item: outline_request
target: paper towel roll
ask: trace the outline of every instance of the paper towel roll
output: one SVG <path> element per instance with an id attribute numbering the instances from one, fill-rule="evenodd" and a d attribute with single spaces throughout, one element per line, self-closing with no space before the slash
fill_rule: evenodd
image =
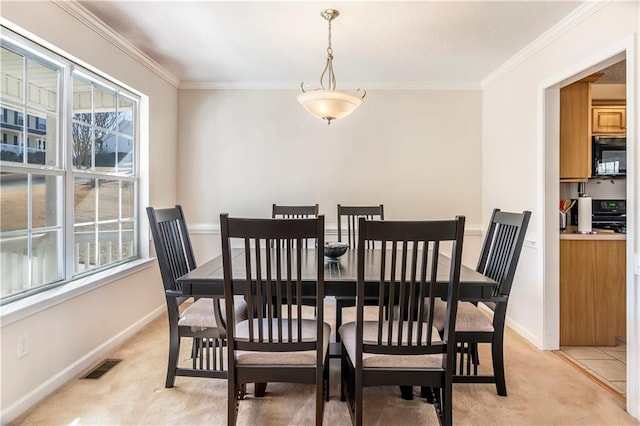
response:
<path id="1" fill-rule="evenodd" d="M 592 197 L 578 197 L 578 232 L 583 233 L 588 233 L 592 232 Z"/>

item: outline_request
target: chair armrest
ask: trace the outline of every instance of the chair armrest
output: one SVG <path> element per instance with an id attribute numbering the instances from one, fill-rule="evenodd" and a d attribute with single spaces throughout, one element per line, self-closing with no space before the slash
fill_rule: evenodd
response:
<path id="1" fill-rule="evenodd" d="M 183 297 L 185 296 L 182 292 L 175 290 L 165 290 L 165 295 L 171 297 Z"/>

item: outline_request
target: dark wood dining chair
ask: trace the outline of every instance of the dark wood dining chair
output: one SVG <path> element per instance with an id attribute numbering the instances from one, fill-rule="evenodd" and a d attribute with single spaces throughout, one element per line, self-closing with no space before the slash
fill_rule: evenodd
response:
<path id="1" fill-rule="evenodd" d="M 227 312 L 234 312 L 234 294 L 243 294 L 248 306 L 248 319 L 239 322 L 234 315 L 227 315 L 228 358 L 229 362 L 228 393 L 228 424 L 235 425 L 240 401 L 244 397 L 246 383 L 257 382 L 282 382 L 315 384 L 315 425 L 322 425 L 325 398 L 328 398 L 329 380 L 328 345 L 331 328 L 324 320 L 324 264 L 323 253 L 320 249 L 314 252 L 315 259 L 307 259 L 301 243 L 302 239 L 314 239 L 320 247 L 324 242 L 324 216 L 307 219 L 253 219 L 231 218 L 223 213 L 220 217 L 222 240 L 222 251 L 225 299 Z M 313 296 L 317 302 L 315 318 L 303 318 L 302 307 L 302 296 Z M 302 276 L 302 264 L 307 261 L 313 261 L 315 265 L 313 276 Z M 231 247 L 236 244 L 244 248 L 244 256 L 233 256 Z M 244 278 L 235 280 L 232 272 L 240 268 L 244 273 Z M 269 423 L 268 419 L 262 418 L 262 422 Z"/>
<path id="2" fill-rule="evenodd" d="M 363 425 L 363 388 L 370 386 L 422 386 L 433 390 L 432 398 L 441 424 L 452 425 L 452 387 L 455 362 L 455 347 L 454 332 L 458 295 L 465 218 L 458 215 L 453 221 L 369 221 L 361 218 L 359 222 L 356 321 L 343 324 L 339 330 L 342 342 L 341 399 L 347 399 L 352 421 L 356 425 Z M 451 262 L 448 276 L 445 329 L 442 337 L 434 326 L 434 288 L 438 277 L 440 242 L 451 243 Z M 364 320 L 365 275 L 367 279 L 377 282 L 377 318 Z M 361 250 L 367 240 L 379 242 L 384 250 L 381 264 L 365 274 L 365 266 L 371 263 L 367 257 L 371 251 Z M 384 312 L 395 312 L 392 319 L 387 318 Z"/>
<path id="3" fill-rule="evenodd" d="M 272 218 L 298 219 L 311 218 L 317 217 L 319 213 L 319 206 L 317 203 L 314 205 L 278 205 L 274 203 L 272 206 Z M 308 240 L 304 239 L 304 247 L 308 249 Z"/>
<path id="4" fill-rule="evenodd" d="M 278 205 L 274 203 L 272 206 L 272 218 L 284 218 L 293 219 L 310 218 L 317 217 L 319 213 L 319 204 L 311 205 Z"/>
<path id="5" fill-rule="evenodd" d="M 358 229 L 358 222 L 361 217 L 370 220 L 378 219 L 384 221 L 384 208 L 383 204 L 367 206 L 346 206 L 339 204 L 337 206 L 337 225 L 338 241 L 341 242 L 344 238 L 351 248 L 355 248 L 357 243 Z M 336 297 L 336 329 L 338 329 L 342 323 L 342 308 L 355 306 L 355 300 L 351 297 Z M 372 248 L 374 244 L 370 241 L 366 241 L 366 248 Z M 340 336 L 336 333 L 336 341 L 340 342 Z"/>
<path id="6" fill-rule="evenodd" d="M 459 302 L 455 333 L 458 350 L 457 365 L 454 383 L 495 383 L 498 395 L 507 396 L 504 363 L 504 331 L 506 319 L 507 306 L 531 213 L 527 210 L 520 213 L 505 212 L 494 208 L 484 241 L 476 270 L 498 282 L 498 286 L 494 290 L 491 301 L 483 302 L 493 313 L 493 319 L 488 318 L 474 302 Z M 493 375 L 478 375 L 479 360 L 478 351 L 478 343 L 491 343 L 491 354 L 493 366 Z M 436 304 L 436 327 L 443 332 L 445 324 L 445 303 L 441 301 Z"/>
<path id="7" fill-rule="evenodd" d="M 358 224 L 359 218 L 363 217 L 369 220 L 379 219 L 380 220 L 384 220 L 384 204 L 368 206 L 346 206 L 339 204 L 337 206 L 337 225 L 338 241 L 342 242 L 344 237 L 351 248 L 355 248 L 357 243 L 358 229 Z M 367 242 L 366 247 L 371 248 L 371 242 Z"/>
<path id="8" fill-rule="evenodd" d="M 182 290 L 176 279 L 196 268 L 196 263 L 182 207 L 178 205 L 172 208 L 158 209 L 147 207 L 147 211 L 150 227 L 165 293 L 169 323 L 169 353 L 165 387 L 169 388 L 174 386 L 176 376 L 227 378 L 227 370 L 224 363 L 224 347 L 226 343 L 226 332 L 224 326 L 225 307 L 221 304 L 219 299 L 205 298 L 192 299 L 182 295 Z M 192 338 L 192 361 L 190 366 L 178 366 L 181 338 Z M 234 306 L 233 315 L 239 319 L 248 317 L 246 303 L 240 298 Z"/>

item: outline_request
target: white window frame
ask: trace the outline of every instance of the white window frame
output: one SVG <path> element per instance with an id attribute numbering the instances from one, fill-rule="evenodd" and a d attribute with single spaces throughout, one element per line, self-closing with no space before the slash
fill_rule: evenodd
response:
<path id="1" fill-rule="evenodd" d="M 147 230 L 141 223 L 141 204 L 148 199 L 148 149 L 147 145 L 148 129 L 148 98 L 142 94 L 30 34 L 4 25 L 8 21 L 2 20 L 0 29 L 3 43 L 6 42 L 37 56 L 44 56 L 51 62 L 61 64 L 65 70 L 61 75 L 65 80 L 62 85 L 67 93 L 71 93 L 71 82 L 72 70 L 85 73 L 98 83 L 117 87 L 130 98 L 136 100 L 135 161 L 137 187 L 134 203 L 136 257 L 115 263 L 102 268 L 96 268 L 80 276 L 73 276 L 73 267 L 69 268 L 69 258 L 73 263 L 73 244 L 67 243 L 73 239 L 73 198 L 65 194 L 73 194 L 73 185 L 69 186 L 69 180 L 73 182 L 74 171 L 72 166 L 69 140 L 71 133 L 71 102 L 66 93 L 61 98 L 60 115 L 65 118 L 60 120 L 58 132 L 61 139 L 58 143 L 64 150 L 57 155 L 64 156 L 60 169 L 51 168 L 44 170 L 40 167 L 33 170 L 29 165 L 21 164 L 29 172 L 57 174 L 61 169 L 64 176 L 64 206 L 62 207 L 64 236 L 63 243 L 66 261 L 63 280 L 45 285 L 32 294 L 27 294 L 22 297 L 7 297 L 3 302 L 0 311 L 0 319 L 5 325 L 105 284 L 114 281 L 152 265 L 149 258 Z"/>

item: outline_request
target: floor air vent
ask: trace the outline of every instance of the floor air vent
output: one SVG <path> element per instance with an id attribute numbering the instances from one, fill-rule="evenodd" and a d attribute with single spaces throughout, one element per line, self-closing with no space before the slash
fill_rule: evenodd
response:
<path id="1" fill-rule="evenodd" d="M 104 374 L 110 370 L 115 366 L 123 360 L 119 359 L 107 359 L 100 364 L 93 370 L 83 377 L 83 379 L 97 379 L 101 378 Z"/>

